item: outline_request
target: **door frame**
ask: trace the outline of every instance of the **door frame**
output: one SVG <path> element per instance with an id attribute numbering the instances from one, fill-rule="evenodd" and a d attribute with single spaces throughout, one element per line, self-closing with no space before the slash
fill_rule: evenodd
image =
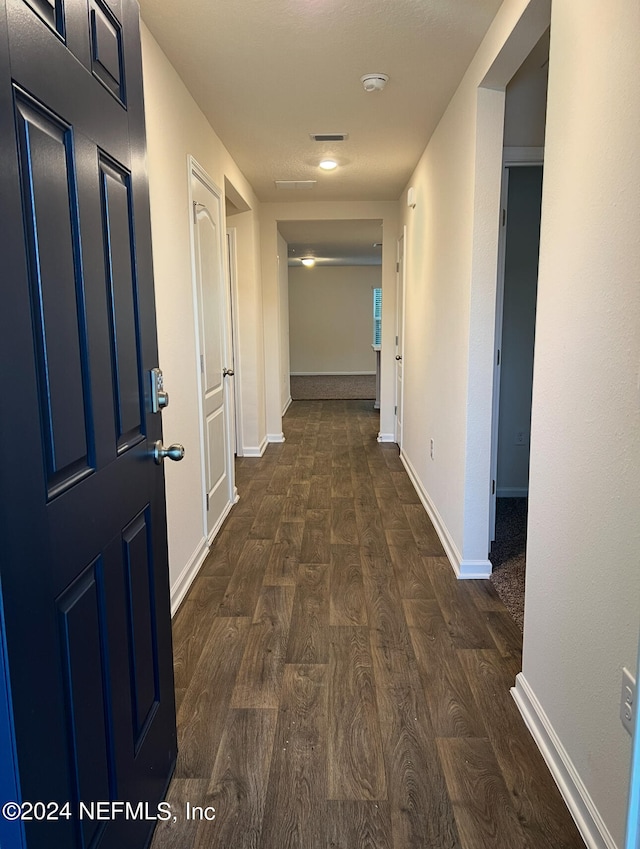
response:
<path id="1" fill-rule="evenodd" d="M 396 304 L 396 336 L 395 355 L 401 357 L 402 367 L 402 383 L 403 387 L 399 406 L 398 402 L 398 366 L 395 370 L 395 400 L 394 433 L 395 441 L 398 445 L 400 451 L 402 451 L 404 416 L 405 378 L 404 347 L 406 310 L 405 306 L 406 294 L 406 253 L 407 225 L 405 224 L 401 235 L 397 241 Z M 398 407 L 400 412 L 400 428 L 398 422 Z M 402 296 L 402 306 L 399 310 L 400 296 Z M 400 346 L 397 344 L 400 339 Z"/>
<path id="2" fill-rule="evenodd" d="M 638 708 L 636 699 L 634 727 L 632 741 L 632 749 L 629 792 L 627 808 L 627 825 L 624 849 L 640 849 L 640 712 Z M 639 640 L 636 671 L 636 694 L 640 681 L 640 640 Z"/>
<path id="3" fill-rule="evenodd" d="M 210 533 L 208 527 L 206 469 L 206 436 L 204 428 L 204 416 L 201 359 L 201 336 L 200 325 L 201 313 L 199 301 L 198 280 L 196 262 L 196 238 L 193 205 L 192 178 L 197 178 L 203 183 L 216 199 L 219 207 L 220 235 L 220 252 L 226 315 L 224 339 L 227 361 L 232 363 L 234 359 L 232 350 L 231 317 L 228 280 L 227 245 L 222 191 L 218 187 L 206 171 L 193 156 L 187 156 L 188 171 L 188 198 L 193 305 L 195 340 L 195 366 L 198 391 L 198 407 L 199 419 L 201 491 L 203 534 L 210 546 L 230 508 L 239 499 L 235 483 L 235 466 L 233 452 L 231 409 L 227 381 L 223 381 L 224 389 L 225 419 L 224 427 L 227 458 L 229 474 L 228 506 Z"/>
<path id="4" fill-rule="evenodd" d="M 0 765 L 0 798 L 3 802 L 8 801 L 22 802 L 20 789 L 17 756 L 15 741 L 9 672 L 5 635 L 2 595 L 0 586 L 0 750 L 6 753 Z M 16 849 L 24 849 L 24 828 L 21 820 L 11 821 L 4 817 L 0 817 L 0 845 L 12 846 Z"/>
<path id="5" fill-rule="evenodd" d="M 509 168 L 544 166 L 544 148 L 513 148 L 505 147 L 504 152 L 500 207 L 502 218 L 499 231 L 496 288 L 496 311 L 494 344 L 492 418 L 491 433 L 491 457 L 489 486 L 490 500 L 488 551 L 495 538 L 497 489 L 498 440 L 500 408 L 500 389 L 503 323 L 504 313 L 505 264 L 507 239 Z"/>
<path id="6" fill-rule="evenodd" d="M 229 289 L 229 299 L 231 314 L 231 355 L 235 377 L 233 383 L 233 406 L 234 426 L 231 432 L 235 434 L 235 452 L 237 456 L 244 456 L 243 417 L 241 385 L 242 387 L 241 375 L 239 305 L 238 278 L 237 269 L 237 233 L 236 228 L 226 226 L 227 266 Z"/>

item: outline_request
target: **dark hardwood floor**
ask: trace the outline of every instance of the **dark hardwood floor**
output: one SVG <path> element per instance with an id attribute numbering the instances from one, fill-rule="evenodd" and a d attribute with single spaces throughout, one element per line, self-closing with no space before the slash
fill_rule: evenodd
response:
<path id="1" fill-rule="evenodd" d="M 399 459 L 396 446 L 377 444 L 378 418 L 367 401 L 302 401 L 293 403 L 284 420 L 286 443 L 269 446 L 263 458 L 237 460 L 237 483 L 241 498 L 226 521 L 199 575 L 173 622 L 179 754 L 169 796 L 176 822 L 159 823 L 151 849 L 486 849 L 585 849 L 580 836 L 510 694 L 521 660 L 521 634 L 488 581 L 457 581 Z M 211 821 L 187 818 L 187 803 L 216 813 Z"/>

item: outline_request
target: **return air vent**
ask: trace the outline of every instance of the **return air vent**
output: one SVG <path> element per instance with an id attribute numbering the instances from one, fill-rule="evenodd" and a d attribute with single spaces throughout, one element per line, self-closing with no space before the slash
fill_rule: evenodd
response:
<path id="1" fill-rule="evenodd" d="M 348 133 L 341 133 L 319 134 L 315 134 L 313 133 L 309 135 L 311 139 L 318 142 L 332 142 L 345 141 L 348 137 Z"/>
<path id="2" fill-rule="evenodd" d="M 275 183 L 276 189 L 283 190 L 306 190 L 311 189 L 316 185 L 317 181 L 313 180 L 276 180 Z"/>

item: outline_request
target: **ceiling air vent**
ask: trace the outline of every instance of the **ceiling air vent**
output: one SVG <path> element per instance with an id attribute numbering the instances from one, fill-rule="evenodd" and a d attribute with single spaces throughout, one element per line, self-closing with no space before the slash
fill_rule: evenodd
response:
<path id="1" fill-rule="evenodd" d="M 316 185 L 317 181 L 313 180 L 276 180 L 275 183 L 276 189 L 283 190 L 300 190 L 311 189 Z"/>
<path id="2" fill-rule="evenodd" d="M 332 142 L 345 141 L 348 137 L 348 133 L 324 133 L 326 134 L 319 133 L 317 134 L 313 133 L 309 135 L 311 139 L 318 142 Z"/>

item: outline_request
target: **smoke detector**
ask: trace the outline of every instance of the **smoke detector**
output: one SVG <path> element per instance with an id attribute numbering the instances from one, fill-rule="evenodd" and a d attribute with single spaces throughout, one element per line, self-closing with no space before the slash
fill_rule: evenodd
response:
<path id="1" fill-rule="evenodd" d="M 362 76 L 361 81 L 366 92 L 381 91 L 384 89 L 389 79 L 388 75 L 380 73 L 370 73 Z"/>

